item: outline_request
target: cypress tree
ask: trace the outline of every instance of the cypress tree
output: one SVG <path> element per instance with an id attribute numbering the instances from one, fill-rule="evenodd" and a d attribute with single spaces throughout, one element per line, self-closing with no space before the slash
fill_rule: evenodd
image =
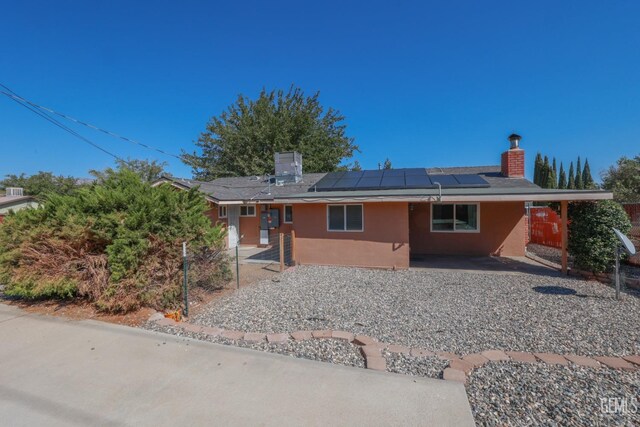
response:
<path id="1" fill-rule="evenodd" d="M 568 180 L 567 189 L 575 189 L 575 179 L 573 162 L 571 162 L 570 165 L 568 176 Z"/>
<path id="2" fill-rule="evenodd" d="M 585 158 L 585 163 L 582 175 L 583 185 L 584 183 L 584 188 L 587 189 L 594 188 L 595 184 L 593 179 L 591 175 L 588 159 Z"/>
<path id="3" fill-rule="evenodd" d="M 584 183 L 582 178 L 581 161 L 579 156 L 577 160 L 577 165 L 575 175 L 575 188 L 578 189 L 584 189 Z"/>
<path id="4" fill-rule="evenodd" d="M 567 181 L 566 174 L 564 170 L 562 162 L 560 164 L 560 169 L 558 183 L 558 188 L 561 189 L 566 189 L 567 187 Z"/>
<path id="5" fill-rule="evenodd" d="M 534 176 L 533 181 L 535 185 L 541 186 L 540 178 L 542 166 L 543 166 L 543 162 L 542 157 L 540 152 L 538 152 L 535 159 L 534 170 Z"/>
<path id="6" fill-rule="evenodd" d="M 551 168 L 549 171 L 549 177 L 547 181 L 547 188 L 553 189 L 557 188 L 557 182 L 558 180 L 555 168 Z"/>
<path id="7" fill-rule="evenodd" d="M 551 168 L 549 162 L 548 156 L 544 156 L 544 160 L 543 165 L 541 172 L 541 182 L 539 185 L 543 188 L 549 188 L 548 185 L 549 180 L 551 171 Z"/>

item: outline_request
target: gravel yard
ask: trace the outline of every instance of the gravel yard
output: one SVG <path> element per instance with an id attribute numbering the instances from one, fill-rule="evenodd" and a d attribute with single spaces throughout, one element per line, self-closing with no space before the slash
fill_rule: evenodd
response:
<path id="1" fill-rule="evenodd" d="M 589 425 L 620 426 L 640 426 L 640 371 L 630 372 L 606 369 L 581 368 L 574 365 L 566 366 L 557 366 L 535 363 L 511 363 L 490 363 L 472 372 L 467 388 L 467 392 L 477 425 L 491 426 L 516 425 L 528 426 L 549 425 L 578 426 Z M 626 413 L 607 413 L 602 410 L 602 399 L 617 399 L 617 401 L 606 400 L 605 403 L 613 403 L 607 409 L 614 410 L 616 403 L 623 404 L 626 400 L 627 408 Z"/>
<path id="2" fill-rule="evenodd" d="M 193 323 L 252 332 L 292 332 L 298 330 L 331 329 L 369 335 L 383 342 L 465 354 L 492 349 L 586 355 L 623 355 L 640 353 L 640 331 L 637 324 L 640 314 L 640 298 L 638 294 L 624 294 L 622 301 L 613 300 L 614 290 L 599 283 L 553 275 L 510 273 L 424 270 L 392 271 L 333 267 L 306 266 L 288 270 L 276 278 L 243 289 L 218 300 L 193 319 Z"/>

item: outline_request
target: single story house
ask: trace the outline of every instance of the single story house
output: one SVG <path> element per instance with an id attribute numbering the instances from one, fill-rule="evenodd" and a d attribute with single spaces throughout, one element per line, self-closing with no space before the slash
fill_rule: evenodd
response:
<path id="1" fill-rule="evenodd" d="M 295 232 L 295 261 L 300 264 L 339 265 L 401 269 L 408 268 L 411 259 L 430 254 L 456 254 L 474 256 L 524 256 L 527 237 L 525 202 L 560 202 L 565 226 L 568 201 L 612 199 L 612 193 L 599 190 L 566 190 L 542 189 L 525 178 L 525 152 L 520 146 L 520 137 L 514 134 L 509 138 L 511 147 L 502 154 L 500 165 L 353 171 L 302 174 L 302 157 L 297 153 L 277 153 L 275 157 L 275 176 L 261 176 L 221 178 L 206 182 L 164 177 L 156 183 L 169 182 L 177 188 L 187 189 L 198 186 L 212 206 L 209 214 L 212 221 L 224 223 L 228 229 L 228 246 L 243 245 L 269 244 L 269 234 Z M 563 267 L 566 271 L 566 225 L 563 234 Z"/>
<path id="2" fill-rule="evenodd" d="M 0 197 L 0 224 L 4 218 L 10 211 L 16 211 L 28 208 L 34 208 L 38 206 L 38 204 L 35 198 L 31 196 L 25 195 L 22 188 L 10 187 L 5 189 L 5 195 Z"/>

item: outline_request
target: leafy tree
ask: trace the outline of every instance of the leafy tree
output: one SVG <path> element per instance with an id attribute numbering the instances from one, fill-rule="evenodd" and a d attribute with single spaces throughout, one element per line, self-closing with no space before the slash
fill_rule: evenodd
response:
<path id="1" fill-rule="evenodd" d="M 578 189 L 584 189 L 584 183 L 582 177 L 581 162 L 580 157 L 578 157 L 575 175 L 575 188 Z"/>
<path id="2" fill-rule="evenodd" d="M 119 159 L 116 160 L 116 169 L 108 168 L 102 171 L 92 170 L 88 172 L 95 177 L 99 182 L 103 182 L 109 177 L 116 175 L 118 171 L 127 170 L 131 171 L 138 175 L 143 181 L 143 182 L 152 183 L 158 179 L 164 174 L 166 174 L 165 169 L 168 163 L 154 160 L 140 160 L 127 158 L 127 160 Z"/>
<path id="3" fill-rule="evenodd" d="M 576 188 L 575 183 L 575 179 L 573 162 L 571 162 L 570 165 L 568 175 L 568 180 L 567 189 L 574 189 Z"/>
<path id="4" fill-rule="evenodd" d="M 358 160 L 355 160 L 351 168 L 352 171 L 362 171 L 362 168 Z"/>
<path id="5" fill-rule="evenodd" d="M 538 185 L 538 186 L 542 187 L 541 175 L 543 166 L 543 161 L 542 156 L 540 152 L 538 152 L 535 159 L 534 168 L 534 176 L 533 180 L 534 184 Z"/>
<path id="6" fill-rule="evenodd" d="M 303 155 L 304 170 L 310 172 L 328 172 L 337 170 L 342 161 L 351 157 L 358 148 L 346 134 L 345 117 L 333 108 L 324 108 L 319 101 L 319 92 L 306 97 L 301 89 L 292 86 L 287 93 L 281 90 L 268 92 L 263 89 L 255 101 L 240 94 L 235 102 L 218 116 L 211 119 L 196 143 L 201 152 L 183 153 L 182 158 L 187 165 L 191 166 L 196 179 L 208 180 L 224 176 L 242 176 L 272 174 L 274 170 L 274 152 L 297 151 Z"/>
<path id="7" fill-rule="evenodd" d="M 584 168 L 582 174 L 582 178 L 585 190 L 586 189 L 591 189 L 596 187 L 596 185 L 592 177 L 589 164 L 588 159 L 585 158 L 585 163 Z"/>
<path id="8" fill-rule="evenodd" d="M 622 202 L 633 203 L 640 203 L 640 154 L 632 158 L 622 157 L 616 161 L 616 165 L 612 166 L 602 174 L 603 184 L 603 188 L 613 191 L 615 200 Z"/>
<path id="9" fill-rule="evenodd" d="M 567 179 L 562 162 L 560 164 L 560 171 L 558 181 L 558 188 L 561 189 L 566 189 L 567 187 Z"/>
<path id="10" fill-rule="evenodd" d="M 23 188 L 26 195 L 34 196 L 41 199 L 46 195 L 50 193 L 61 194 L 69 194 L 79 187 L 78 180 L 70 176 L 56 176 L 51 172 L 40 171 L 36 174 L 28 176 L 24 174 L 16 175 L 14 174 L 6 175 L 5 179 L 0 181 L 0 187 L 19 187 Z"/>
<path id="11" fill-rule="evenodd" d="M 125 312 L 145 305 L 156 309 L 177 308 L 181 299 L 181 241 L 189 241 L 190 252 L 201 254 L 206 263 L 196 266 L 199 277 L 193 277 L 194 283 L 200 283 L 202 275 L 219 280 L 218 285 L 226 280 L 229 270 L 222 251 L 225 232 L 221 226 L 213 226 L 205 214 L 209 207 L 202 194 L 196 190 L 177 191 L 167 184 L 153 187 L 129 169 L 123 169 L 107 176 L 103 181 L 80 189 L 70 195 L 51 194 L 41 208 L 24 210 L 8 215 L 0 226 L 0 282 L 6 285 L 5 292 L 9 295 L 25 298 L 83 298 L 95 303 L 99 310 L 114 312 Z"/>
<path id="12" fill-rule="evenodd" d="M 389 170 L 387 169 L 392 169 L 392 164 L 389 158 L 386 158 L 383 164 L 382 169 Z"/>
<path id="13" fill-rule="evenodd" d="M 581 202 L 569 204 L 568 247 L 569 252 L 573 255 L 575 264 L 578 268 L 595 272 L 601 272 L 609 270 L 613 265 L 615 257 L 615 249 L 619 242 L 612 230 L 614 227 L 624 233 L 628 233 L 631 228 L 631 224 L 628 216 L 620 204 L 610 200 L 595 202 Z"/>

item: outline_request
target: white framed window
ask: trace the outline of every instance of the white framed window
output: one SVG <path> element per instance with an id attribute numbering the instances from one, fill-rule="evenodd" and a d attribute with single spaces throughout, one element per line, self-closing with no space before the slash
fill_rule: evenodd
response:
<path id="1" fill-rule="evenodd" d="M 362 204 L 342 204 L 338 205 L 327 205 L 327 231 L 335 231 L 362 232 L 364 229 L 363 206 Z"/>
<path id="2" fill-rule="evenodd" d="M 431 232 L 480 232 L 480 208 L 479 204 L 431 204 Z"/>
<path id="3" fill-rule="evenodd" d="M 255 205 L 241 205 L 240 208 L 240 216 L 243 217 L 255 217 L 256 215 L 256 210 Z"/>
<path id="4" fill-rule="evenodd" d="M 218 208 L 218 218 L 227 218 L 227 206 L 223 205 L 219 205 Z"/>
<path id="5" fill-rule="evenodd" d="M 293 223 L 293 206 L 291 205 L 285 205 L 284 208 L 284 218 L 283 222 L 285 223 L 289 223 L 289 224 Z"/>

